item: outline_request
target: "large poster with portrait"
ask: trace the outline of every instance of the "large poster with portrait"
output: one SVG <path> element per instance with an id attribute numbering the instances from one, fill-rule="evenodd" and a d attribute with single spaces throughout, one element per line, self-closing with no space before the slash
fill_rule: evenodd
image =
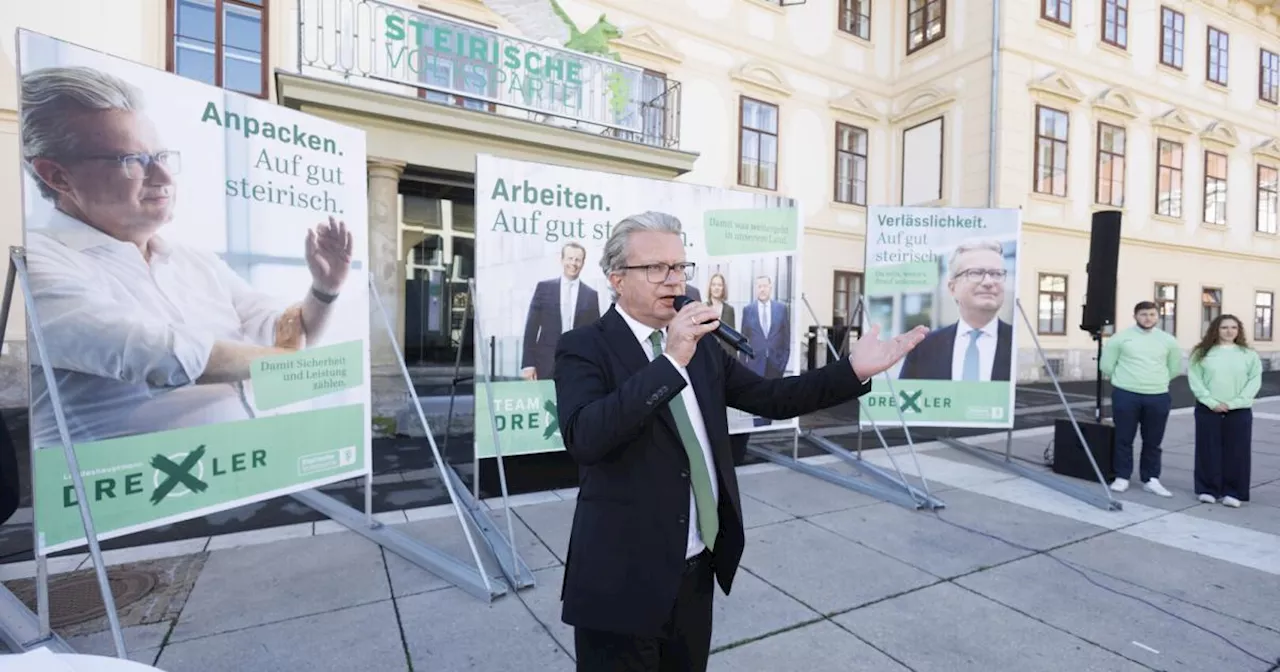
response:
<path id="1" fill-rule="evenodd" d="M 597 321 L 613 304 L 610 284 L 600 262 L 612 227 L 627 216 L 656 210 L 676 217 L 682 224 L 688 261 L 695 265 L 686 271 L 685 294 L 719 309 L 722 321 L 747 337 L 756 356 L 750 359 L 723 345 L 742 365 L 770 379 L 799 373 L 800 215 L 793 199 L 677 182 L 625 176 L 480 155 L 477 160 L 476 183 L 477 258 L 476 267 L 477 303 L 475 307 L 479 357 L 493 353 L 493 362 L 477 360 L 477 365 L 493 373 L 493 400 L 483 382 L 476 385 L 476 455 L 482 458 L 496 456 L 493 438 L 495 425 L 504 456 L 563 450 L 554 401 L 555 350 L 562 333 Z M 729 409 L 729 433 L 795 429 L 799 419 L 772 421 Z"/>
<path id="2" fill-rule="evenodd" d="M 34 307 L 46 350 L 30 347 L 30 429 L 35 470 L 34 506 L 41 553 L 85 544 L 76 498 L 64 454 L 62 432 L 74 444 L 99 538 L 110 538 L 368 474 L 370 438 L 365 140 L 364 132 L 25 30 L 19 33 L 20 124 L 25 255 Z"/>
<path id="3" fill-rule="evenodd" d="M 933 330 L 913 351 L 887 372 L 893 379 L 893 392 L 878 382 L 864 401 L 863 425 L 873 421 L 897 424 L 900 413 L 907 426 L 987 428 L 1012 428 L 1017 364 L 1016 294 L 1021 234 L 1021 212 L 1017 209 L 979 209 L 904 207 L 871 207 L 868 214 L 866 254 L 865 320 L 878 325 L 885 337 L 896 336 L 922 324 Z"/>

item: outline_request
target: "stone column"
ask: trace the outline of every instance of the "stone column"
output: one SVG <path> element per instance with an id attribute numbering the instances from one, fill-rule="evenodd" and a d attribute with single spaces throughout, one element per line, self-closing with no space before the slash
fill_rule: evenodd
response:
<path id="1" fill-rule="evenodd" d="M 368 180 L 369 268 L 371 280 L 394 327 L 396 342 L 403 343 L 403 283 L 400 269 L 402 260 L 398 258 L 399 219 L 398 208 L 398 184 L 406 163 L 370 157 L 367 168 Z M 374 373 L 392 373 L 397 367 L 396 344 L 388 337 L 382 315 L 370 297 L 370 327 L 371 367 Z"/>

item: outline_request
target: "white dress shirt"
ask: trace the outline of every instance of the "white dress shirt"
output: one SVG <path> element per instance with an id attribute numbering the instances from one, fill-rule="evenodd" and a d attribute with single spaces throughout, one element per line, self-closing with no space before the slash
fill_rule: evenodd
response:
<path id="1" fill-rule="evenodd" d="M 562 333 L 569 331 L 573 328 L 580 283 L 580 279 L 568 279 L 562 276 L 560 283 L 561 299 L 560 310 Z"/>
<path id="2" fill-rule="evenodd" d="M 690 417 L 694 432 L 698 440 L 711 482 L 711 488 L 717 505 L 719 500 L 718 478 L 703 417 L 688 372 L 672 358 L 664 353 L 687 383 L 680 393 Z M 691 558 L 700 553 L 705 547 L 697 526 L 697 513 L 692 486 L 690 484 L 689 507 L 689 528 L 686 547 L 686 558 Z M 640 323 L 632 318 L 619 306 L 614 306 L 634 333 L 649 361 L 654 361 L 653 346 L 649 339 L 654 329 Z M 664 349 L 666 337 L 666 329 L 662 329 Z"/>
<path id="3" fill-rule="evenodd" d="M 205 371 L 215 339 L 267 346 L 274 344 L 275 324 L 288 304 L 256 291 L 213 253 L 166 242 L 158 236 L 151 238 L 149 265 L 135 244 L 119 241 L 57 210 L 45 228 L 28 232 L 26 251 L 31 289 L 73 443 L 251 418 L 242 384 L 193 384 Z M 32 438 L 37 448 L 61 444 L 39 356 L 33 343 L 29 350 L 32 367 Z"/>
<path id="4" fill-rule="evenodd" d="M 957 329 L 953 349 L 952 379 L 958 381 L 963 380 L 965 354 L 971 339 L 970 332 L 977 328 L 982 331 L 977 341 L 979 359 L 978 373 L 980 381 L 988 382 L 992 380 L 992 374 L 998 340 L 998 316 L 979 328 L 970 325 L 962 318 L 956 322 Z"/>
<path id="5" fill-rule="evenodd" d="M 758 313 L 759 319 L 764 335 L 769 335 L 771 327 L 771 318 L 770 301 L 764 301 L 762 302 L 758 301 Z"/>

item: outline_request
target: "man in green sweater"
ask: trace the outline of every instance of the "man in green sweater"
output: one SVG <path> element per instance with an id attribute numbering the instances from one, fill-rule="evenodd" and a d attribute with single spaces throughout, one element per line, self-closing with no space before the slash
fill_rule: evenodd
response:
<path id="1" fill-rule="evenodd" d="M 1174 336 L 1156 327 L 1159 317 L 1156 304 L 1145 300 L 1136 305 L 1134 311 L 1136 325 L 1114 335 L 1107 342 L 1102 353 L 1100 364 L 1101 372 L 1110 378 L 1112 385 L 1112 413 L 1116 431 L 1113 464 L 1116 476 L 1111 486 L 1112 491 L 1123 492 L 1127 490 L 1133 469 L 1133 444 L 1140 425 L 1142 441 L 1139 474 L 1146 491 L 1165 497 L 1173 496 L 1159 481 L 1161 470 L 1161 445 L 1172 403 L 1169 387 L 1170 381 L 1182 372 L 1182 354 Z"/>

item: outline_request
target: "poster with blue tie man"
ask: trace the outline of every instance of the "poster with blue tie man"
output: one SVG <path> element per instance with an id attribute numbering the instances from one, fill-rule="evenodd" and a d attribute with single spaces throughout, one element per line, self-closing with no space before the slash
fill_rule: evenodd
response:
<path id="1" fill-rule="evenodd" d="M 879 325 L 884 334 L 892 336 L 924 324 L 932 332 L 887 375 L 894 379 L 893 391 L 881 386 L 865 397 L 861 423 L 902 421 L 909 427 L 1012 428 L 1017 364 L 1017 287 L 1021 224 L 1021 210 L 908 207 L 871 207 L 868 214 L 866 258 L 865 320 Z"/>
<path id="2" fill-rule="evenodd" d="M 558 424 L 554 378 L 557 347 L 566 331 L 595 326 L 615 302 L 601 262 L 612 227 L 628 216 L 657 210 L 674 216 L 681 221 L 688 265 L 671 273 L 683 273 L 682 294 L 719 310 L 723 323 L 746 336 L 756 356 L 751 359 L 720 343 L 757 375 L 772 378 L 799 373 L 799 333 L 796 320 L 800 242 L 798 204 L 792 199 L 679 182 L 626 176 L 481 155 L 476 161 L 476 301 L 477 369 L 494 374 L 490 385 L 479 382 L 476 387 L 476 453 L 478 458 L 518 455 L 564 450 Z M 731 433 L 794 428 L 799 419 L 768 421 L 729 408 L 728 426 Z"/>

